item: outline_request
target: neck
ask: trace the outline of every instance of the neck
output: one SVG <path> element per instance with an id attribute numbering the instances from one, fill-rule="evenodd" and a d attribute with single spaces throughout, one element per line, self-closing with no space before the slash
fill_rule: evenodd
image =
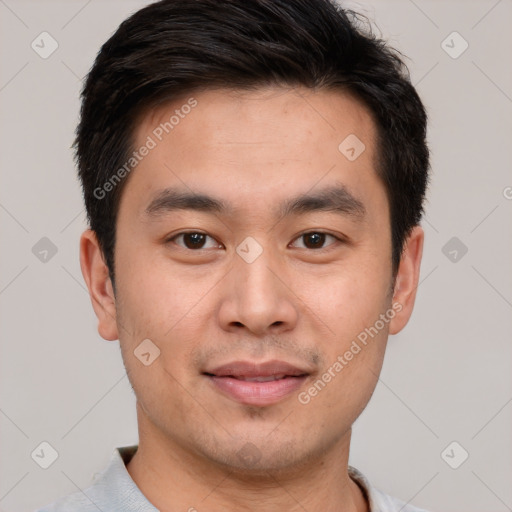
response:
<path id="1" fill-rule="evenodd" d="M 321 456 L 308 461 L 300 467 L 289 468 L 278 471 L 261 471 L 257 474 L 245 473 L 222 466 L 163 436 L 148 420 L 138 407 L 139 431 L 139 448 L 127 466 L 129 474 L 146 498 L 161 512 L 190 511 L 201 511 L 217 512 L 229 510 L 260 512 L 319 510 L 342 512 L 369 512 L 368 504 L 360 488 L 348 475 L 348 459 L 351 431 L 346 432 L 337 445 Z"/>

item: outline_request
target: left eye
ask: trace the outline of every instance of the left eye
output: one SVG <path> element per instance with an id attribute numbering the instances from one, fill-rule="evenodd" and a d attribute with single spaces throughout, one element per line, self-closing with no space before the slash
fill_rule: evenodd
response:
<path id="1" fill-rule="evenodd" d="M 302 248 L 311 249 L 322 249 L 326 239 L 326 237 L 330 237 L 336 241 L 339 241 L 339 239 L 333 235 L 327 233 L 319 232 L 310 232 L 308 233 L 304 233 L 295 240 L 304 240 L 305 242 Z"/>
<path id="2" fill-rule="evenodd" d="M 181 238 L 183 242 L 183 246 L 187 249 L 202 249 L 206 248 L 205 243 L 206 239 L 210 238 L 213 242 L 211 246 L 212 248 L 219 247 L 219 243 L 217 242 L 210 236 L 200 232 L 184 232 L 186 233 L 181 233 L 170 239 L 169 241 L 175 241 Z"/>

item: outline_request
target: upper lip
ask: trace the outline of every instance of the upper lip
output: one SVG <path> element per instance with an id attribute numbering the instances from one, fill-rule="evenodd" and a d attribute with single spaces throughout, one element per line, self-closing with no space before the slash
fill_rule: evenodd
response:
<path id="1" fill-rule="evenodd" d="M 204 373 L 213 375 L 217 377 L 227 377 L 229 376 L 239 378 L 268 377 L 276 375 L 297 376 L 309 375 L 308 370 L 298 367 L 286 362 L 277 360 L 258 363 L 249 361 L 233 361 L 206 371 Z"/>

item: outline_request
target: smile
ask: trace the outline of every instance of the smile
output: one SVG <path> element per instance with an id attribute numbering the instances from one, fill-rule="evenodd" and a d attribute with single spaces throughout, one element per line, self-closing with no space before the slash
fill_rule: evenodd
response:
<path id="1" fill-rule="evenodd" d="M 309 375 L 308 371 L 285 362 L 279 361 L 271 361 L 264 363 L 257 363 L 240 361 L 226 364 L 203 373 L 209 380 L 216 391 L 229 398 L 242 404 L 256 406 L 265 406 L 277 403 L 300 389 Z"/>

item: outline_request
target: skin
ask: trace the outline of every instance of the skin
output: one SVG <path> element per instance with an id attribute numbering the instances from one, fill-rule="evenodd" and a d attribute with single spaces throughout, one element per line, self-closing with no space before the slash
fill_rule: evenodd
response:
<path id="1" fill-rule="evenodd" d="M 104 340 L 120 340 L 124 363 L 137 398 L 139 449 L 126 468 L 145 496 L 161 511 L 196 510 L 221 511 L 229 510 L 272 511 L 316 510 L 358 512 L 369 510 L 363 494 L 347 472 L 352 425 L 369 401 L 381 371 L 388 335 L 398 333 L 406 325 L 414 305 L 423 245 L 423 229 L 415 227 L 407 240 L 395 281 L 392 275 L 389 206 L 385 190 L 375 170 L 376 128 L 368 109 L 345 92 L 274 88 L 251 91 L 210 90 L 192 94 L 199 104 L 139 163 L 126 182 L 119 207 L 115 253 L 116 291 L 115 295 L 95 234 L 88 229 L 81 237 L 81 265 Z M 306 405 L 299 402 L 297 392 L 270 406 L 251 406 L 237 402 L 219 392 L 201 372 L 234 360 L 266 361 L 277 358 L 308 369 L 310 376 L 298 392 L 304 392 L 344 353 L 363 330 L 373 325 L 396 302 L 402 307 L 377 335 Z M 334 184 L 342 185 L 365 206 L 364 217 L 330 211 L 317 211 L 280 217 L 275 214 L 276 205 L 297 194 L 314 192 Z M 152 217 L 144 212 L 158 191 L 174 186 L 214 196 L 232 204 L 232 213 L 173 210 Z M 140 147 L 156 127 L 186 102 L 188 97 L 147 113 L 135 127 L 136 147 Z M 367 148 L 355 161 L 349 161 L 337 148 L 349 134 L 356 134 Z M 256 260 L 249 264 L 235 252 L 238 245 L 250 235 L 264 250 Z M 160 350 L 160 356 L 145 367 L 133 352 L 148 337 Z M 168 240 L 184 230 L 208 234 L 202 249 L 190 248 L 184 237 Z M 255 446 L 260 459 L 247 464 L 237 453 L 248 443 Z M 303 233 L 326 232 L 343 240 L 327 236 L 317 249 Z"/>

